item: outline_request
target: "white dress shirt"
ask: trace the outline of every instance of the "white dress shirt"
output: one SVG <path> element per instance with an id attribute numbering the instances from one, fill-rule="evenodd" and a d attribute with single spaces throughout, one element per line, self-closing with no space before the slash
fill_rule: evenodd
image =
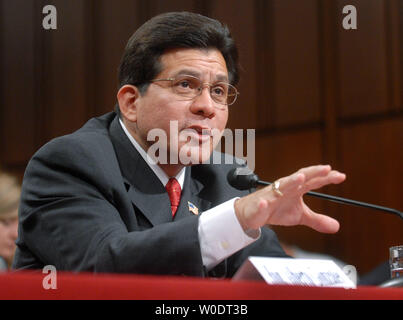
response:
<path id="1" fill-rule="evenodd" d="M 199 218 L 198 233 L 203 264 L 209 271 L 222 261 L 236 252 L 257 240 L 260 236 L 260 230 L 252 230 L 246 233 L 243 230 L 235 214 L 234 207 L 234 203 L 237 198 L 234 198 L 204 212 Z M 169 177 L 158 165 L 147 160 L 147 154 L 129 132 L 125 126 L 121 119 L 119 119 L 122 128 L 133 145 L 159 179 L 164 186 L 168 183 Z M 186 170 L 185 166 L 175 177 L 183 189 Z"/>

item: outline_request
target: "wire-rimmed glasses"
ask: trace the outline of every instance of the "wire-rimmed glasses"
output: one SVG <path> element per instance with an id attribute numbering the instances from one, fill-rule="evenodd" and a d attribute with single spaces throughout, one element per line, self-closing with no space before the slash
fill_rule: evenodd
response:
<path id="1" fill-rule="evenodd" d="M 228 106 L 233 104 L 236 100 L 239 93 L 235 87 L 227 82 L 219 81 L 213 84 L 204 83 L 198 78 L 194 76 L 188 75 L 179 75 L 173 78 L 159 79 L 155 79 L 149 82 L 169 81 L 172 82 L 170 86 L 175 94 L 176 94 L 184 100 L 192 100 L 201 94 L 204 87 L 208 85 L 210 94 L 212 100 L 218 104 L 218 108 L 224 109 Z"/>

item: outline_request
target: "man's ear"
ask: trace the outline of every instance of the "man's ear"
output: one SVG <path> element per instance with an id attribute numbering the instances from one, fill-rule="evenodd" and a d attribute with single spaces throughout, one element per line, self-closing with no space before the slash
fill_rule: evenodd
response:
<path id="1" fill-rule="evenodd" d="M 120 111 L 123 116 L 130 121 L 135 122 L 137 121 L 137 114 L 136 101 L 140 94 L 140 93 L 137 87 L 132 85 L 123 85 L 119 90 L 117 94 L 117 98 L 119 105 Z"/>

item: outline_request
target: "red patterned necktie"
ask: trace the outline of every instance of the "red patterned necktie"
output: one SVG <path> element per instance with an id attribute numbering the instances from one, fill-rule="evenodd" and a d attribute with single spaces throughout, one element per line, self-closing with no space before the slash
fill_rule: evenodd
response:
<path id="1" fill-rule="evenodd" d="M 170 178 L 166 186 L 165 187 L 168 193 L 170 200 L 171 203 L 172 217 L 174 217 L 180 202 L 181 192 L 181 187 L 178 181 L 174 178 Z"/>

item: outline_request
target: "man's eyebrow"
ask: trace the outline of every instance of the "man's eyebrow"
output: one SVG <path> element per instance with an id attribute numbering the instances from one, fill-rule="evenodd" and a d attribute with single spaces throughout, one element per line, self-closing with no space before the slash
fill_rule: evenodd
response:
<path id="1" fill-rule="evenodd" d="M 176 74 L 175 72 L 174 76 L 183 75 L 190 75 L 195 77 L 200 78 L 200 73 L 194 70 L 186 69 L 181 69 L 183 70 L 179 70 Z"/>
<path id="2" fill-rule="evenodd" d="M 174 76 L 175 77 L 179 75 L 188 75 L 193 76 L 199 78 L 201 77 L 201 73 L 194 70 L 188 69 L 182 69 L 175 73 Z M 220 75 L 220 74 L 216 76 L 216 81 L 228 82 L 228 77 L 225 75 Z"/>
<path id="3" fill-rule="evenodd" d="M 217 81 L 228 82 L 229 82 L 228 77 L 224 75 L 218 75 L 216 76 L 217 80 Z"/>

